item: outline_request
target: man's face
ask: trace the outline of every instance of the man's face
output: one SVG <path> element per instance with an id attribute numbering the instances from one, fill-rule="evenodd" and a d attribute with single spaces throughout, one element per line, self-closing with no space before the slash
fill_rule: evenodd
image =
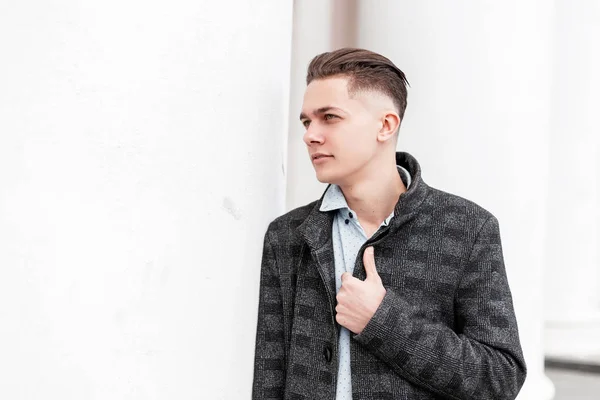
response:
<path id="1" fill-rule="evenodd" d="M 333 77 L 312 81 L 306 88 L 302 110 L 300 118 L 306 129 L 303 139 L 307 146 L 309 155 L 316 172 L 317 179 L 321 182 L 339 184 L 351 184 L 355 178 L 360 178 L 361 169 L 375 156 L 378 144 L 377 137 L 382 127 L 381 116 L 381 104 L 389 101 L 377 93 L 365 92 L 356 93 L 350 98 L 347 87 L 347 78 L 341 77 Z M 319 158 L 314 158 L 318 153 L 326 156 Z"/>

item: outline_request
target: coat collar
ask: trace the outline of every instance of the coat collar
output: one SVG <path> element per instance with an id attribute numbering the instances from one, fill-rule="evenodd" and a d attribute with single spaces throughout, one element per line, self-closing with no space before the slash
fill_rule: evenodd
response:
<path id="1" fill-rule="evenodd" d="M 417 215 L 422 204 L 429 194 L 431 189 L 423 180 L 421 174 L 421 168 L 419 163 L 413 156 L 406 152 L 396 152 L 396 163 L 407 169 L 412 177 L 412 181 L 410 187 L 405 193 L 401 194 L 395 206 L 394 211 L 395 216 L 390 222 L 390 231 L 392 232 L 396 230 L 405 223 L 412 219 Z"/>
<path id="2" fill-rule="evenodd" d="M 401 194 L 394 208 L 394 216 L 390 222 L 390 230 L 395 231 L 402 225 L 416 216 L 421 205 L 429 193 L 430 188 L 423 180 L 421 176 L 421 169 L 417 160 L 411 154 L 404 152 L 396 152 L 396 165 L 400 165 L 410 173 L 411 179 L 411 183 L 409 188 L 405 193 Z M 329 185 L 321 197 L 316 203 L 303 223 L 299 225 L 298 231 L 312 250 L 316 251 L 331 242 L 332 228 L 334 212 L 322 212 L 320 210 L 325 194 L 331 185 Z"/>

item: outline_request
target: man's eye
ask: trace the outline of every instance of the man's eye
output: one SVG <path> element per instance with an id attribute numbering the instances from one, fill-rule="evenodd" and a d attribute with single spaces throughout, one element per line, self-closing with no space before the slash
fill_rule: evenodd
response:
<path id="1" fill-rule="evenodd" d="M 337 118 L 337 116 L 332 114 L 325 114 L 324 117 L 325 120 L 330 120 L 336 118 Z"/>
<path id="2" fill-rule="evenodd" d="M 309 124 L 310 126 L 310 121 L 308 120 L 304 120 L 303 122 L 302 120 L 302 125 L 306 128 L 308 128 Z"/>

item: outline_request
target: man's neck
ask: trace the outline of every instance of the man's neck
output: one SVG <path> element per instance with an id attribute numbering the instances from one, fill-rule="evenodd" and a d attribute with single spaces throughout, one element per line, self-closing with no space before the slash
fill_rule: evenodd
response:
<path id="1" fill-rule="evenodd" d="M 395 161 L 387 164 L 380 169 L 372 168 L 377 173 L 372 173 L 370 179 L 362 179 L 355 184 L 347 185 L 339 185 L 342 191 L 349 207 L 356 213 L 361 225 L 366 229 L 370 228 L 376 230 L 381 224 L 392 212 L 398 200 L 399 196 L 407 190 L 401 179 Z"/>

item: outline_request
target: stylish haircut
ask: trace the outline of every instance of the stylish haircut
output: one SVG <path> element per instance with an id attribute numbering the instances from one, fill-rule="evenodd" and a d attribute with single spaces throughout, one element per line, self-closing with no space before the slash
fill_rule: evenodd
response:
<path id="1" fill-rule="evenodd" d="M 409 84 L 404 73 L 387 58 L 369 50 L 354 48 L 342 48 L 337 50 L 320 54 L 314 57 L 308 67 L 306 81 L 307 85 L 315 80 L 336 76 L 348 77 L 348 88 L 350 96 L 359 91 L 378 91 L 390 97 L 396 106 L 400 118 L 402 121 L 407 103 L 407 88 Z"/>

